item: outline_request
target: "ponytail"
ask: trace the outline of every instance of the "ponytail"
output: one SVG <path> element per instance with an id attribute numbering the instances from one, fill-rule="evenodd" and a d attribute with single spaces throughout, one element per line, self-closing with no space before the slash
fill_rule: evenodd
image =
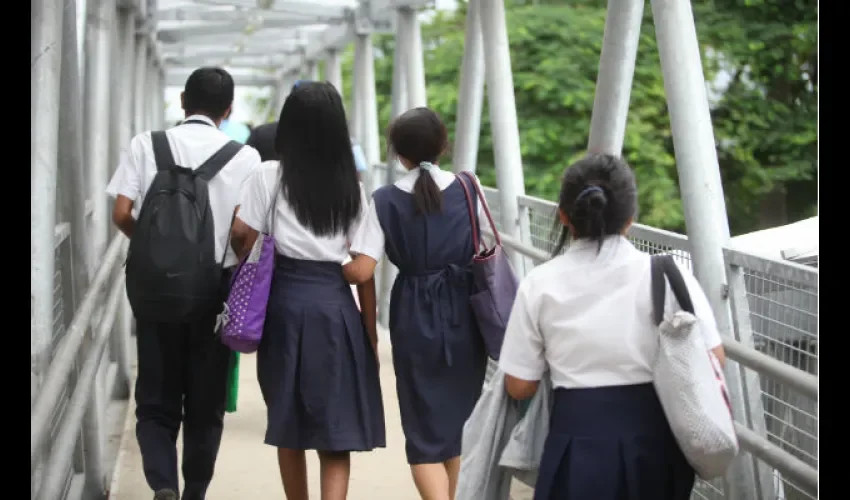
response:
<path id="1" fill-rule="evenodd" d="M 575 233 L 570 236 L 574 238 L 586 238 L 596 241 L 598 245 L 597 252 L 601 251 L 605 238 L 609 232 L 607 227 L 605 214 L 608 200 L 603 187 L 596 185 L 592 185 L 579 192 L 572 204 L 572 208 L 567 214 Z M 560 225 L 560 221 L 556 218 L 556 228 L 560 227 L 560 233 L 552 256 L 558 255 L 564 248 L 570 235 L 567 227 Z"/>
<path id="2" fill-rule="evenodd" d="M 574 205 L 573 214 L 570 218 L 579 237 L 591 239 L 597 241 L 598 245 L 597 251 L 601 251 L 602 246 L 607 233 L 605 211 L 608 204 L 608 200 L 603 187 L 596 185 L 591 185 L 583 190 L 576 198 Z"/>
<path id="3" fill-rule="evenodd" d="M 432 176 L 430 171 L 435 165 L 430 162 L 424 161 L 419 163 L 419 174 L 413 186 L 413 196 L 417 215 L 422 215 L 441 212 L 442 208 L 442 194 L 440 190 Z"/>

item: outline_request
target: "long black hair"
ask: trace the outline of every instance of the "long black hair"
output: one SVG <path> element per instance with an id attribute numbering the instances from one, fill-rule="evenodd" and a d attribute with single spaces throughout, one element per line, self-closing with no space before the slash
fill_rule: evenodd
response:
<path id="1" fill-rule="evenodd" d="M 341 97 L 331 84 L 324 82 L 304 82 L 293 89 L 285 101 L 279 119 L 274 145 L 281 162 L 281 191 L 291 206 L 299 222 L 320 237 L 346 233 L 361 212 L 361 192 L 352 151 L 351 140 Z"/>
<path id="2" fill-rule="evenodd" d="M 423 163 L 436 164 L 448 147 L 448 136 L 446 127 L 436 112 L 426 107 L 419 107 L 407 111 L 396 118 L 390 125 L 388 135 L 388 144 L 391 152 L 409 161 L 415 169 Z M 427 168 L 420 168 L 419 175 L 413 186 L 413 196 L 417 214 L 439 213 L 442 208 L 442 193 Z"/>
<path id="3" fill-rule="evenodd" d="M 578 239 L 590 238 L 598 243 L 597 252 L 601 249 L 606 236 L 620 234 L 637 213 L 637 188 L 634 175 L 628 164 L 619 157 L 607 154 L 589 154 L 582 159 L 567 168 L 564 174 L 559 199 L 559 209 L 566 214 L 574 231 L 573 238 Z M 566 226 L 562 226 L 554 254 L 560 253 L 570 236 L 570 231 Z"/>

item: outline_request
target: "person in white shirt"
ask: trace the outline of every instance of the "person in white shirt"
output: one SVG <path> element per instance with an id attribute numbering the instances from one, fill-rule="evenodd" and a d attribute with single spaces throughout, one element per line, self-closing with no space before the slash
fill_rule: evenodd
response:
<path id="1" fill-rule="evenodd" d="M 182 468 L 185 485 L 181 499 L 204 500 L 213 473 L 222 433 L 227 390 L 227 372 L 233 355 L 214 333 L 215 324 L 222 302 L 218 301 L 218 307 L 201 317 L 166 323 L 137 319 L 138 371 L 135 394 L 137 423 L 136 432 L 142 454 L 145 476 L 157 500 L 177 500 L 179 493 L 176 441 L 182 423 L 184 442 Z M 218 68 L 200 68 L 192 73 L 187 80 L 181 98 L 187 120 L 164 133 L 175 164 L 188 169 L 196 169 L 230 142 L 230 138 L 218 129 L 221 120 L 230 113 L 234 92 L 234 80 L 225 70 Z M 157 171 L 151 132 L 144 132 L 134 137 L 120 158 L 120 162 L 107 188 L 107 193 L 115 199 L 113 220 L 119 229 L 132 240 L 144 199 Z M 242 147 L 208 182 L 209 205 L 213 219 L 215 260 L 223 263 L 221 290 L 216 290 L 224 299 L 229 285 L 230 270 L 237 262 L 235 254 L 227 251 L 231 223 L 242 183 L 260 164 L 259 154 L 251 147 Z"/>
<path id="2" fill-rule="evenodd" d="M 554 258 L 532 270 L 521 283 L 508 324 L 499 362 L 509 395 L 517 399 L 531 398 L 543 376 L 550 377 L 554 390 L 550 427 L 536 485 L 535 500 L 688 500 L 696 477 L 674 439 L 652 384 L 652 365 L 658 349 L 658 331 L 652 319 L 650 256 L 637 250 L 625 236 L 636 215 L 637 189 L 632 169 L 621 159 L 610 155 L 591 154 L 568 168 L 564 174 L 559 203 L 559 216 L 563 227 Z M 721 341 L 707 298 L 692 274 L 681 266 L 707 348 L 723 360 Z M 668 288 L 664 307 L 673 312 L 676 300 Z M 570 238 L 566 253 L 558 255 Z"/>
<path id="3" fill-rule="evenodd" d="M 280 161 L 265 162 L 245 185 L 233 228 L 232 245 L 239 255 L 247 255 L 261 231 L 275 239 L 276 261 L 263 335 L 257 354 L 258 378 L 268 412 L 265 443 L 278 448 L 278 462 L 287 500 L 308 500 L 305 450 L 317 450 L 321 466 L 321 496 L 323 500 L 344 500 L 347 494 L 350 469 L 349 452 L 372 450 L 386 445 L 383 405 L 378 370 L 374 279 L 358 287 L 364 309 L 362 318 L 342 271 L 351 239 L 361 223 L 367 202 L 356 172 L 342 99 L 331 84 L 307 81 L 291 91 L 283 106 L 274 145 Z"/>

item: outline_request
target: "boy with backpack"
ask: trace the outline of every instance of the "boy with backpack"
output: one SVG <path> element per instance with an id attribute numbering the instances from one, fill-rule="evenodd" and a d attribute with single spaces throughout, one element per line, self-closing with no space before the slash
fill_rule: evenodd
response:
<path id="1" fill-rule="evenodd" d="M 231 351 L 221 343 L 215 331 L 216 320 L 228 291 L 230 278 L 238 259 L 228 250 L 230 229 L 242 182 L 261 164 L 257 151 L 233 141 L 217 127 L 231 111 L 235 85 L 230 74 L 221 68 L 206 67 L 195 70 L 187 80 L 181 98 L 186 120 L 167 131 L 144 132 L 134 137 L 123 153 L 106 193 L 115 198 L 113 222 L 130 240 L 126 266 L 127 294 L 136 320 L 138 367 L 136 386 L 136 433 L 142 455 L 145 476 L 157 500 L 203 500 L 212 477 L 222 434 Z M 185 485 L 182 497 L 179 493 L 176 441 L 182 424 L 184 444 L 182 466 Z"/>

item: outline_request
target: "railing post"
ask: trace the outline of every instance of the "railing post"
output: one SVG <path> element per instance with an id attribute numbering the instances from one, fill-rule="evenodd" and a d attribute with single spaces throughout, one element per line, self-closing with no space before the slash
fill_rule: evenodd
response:
<path id="1" fill-rule="evenodd" d="M 85 50 L 86 56 L 85 103 L 86 133 L 84 138 L 86 147 L 85 162 L 88 169 L 88 187 L 87 192 L 92 205 L 91 223 L 89 229 L 90 249 L 88 268 L 91 274 L 96 269 L 98 260 L 105 250 L 108 232 L 108 201 L 104 190 L 107 184 L 110 165 L 110 120 L 112 107 L 110 99 L 102 98 L 110 93 L 110 72 L 112 52 L 112 26 L 115 20 L 115 0 L 89 0 L 87 11 L 87 24 Z"/>
<path id="2" fill-rule="evenodd" d="M 406 28 L 402 12 L 398 10 L 396 14 L 395 47 L 394 46 L 391 104 L 392 108 L 391 112 L 393 120 L 409 108 L 407 90 L 408 84 L 406 69 L 407 39 L 404 32 Z M 379 288 L 378 307 L 379 323 L 388 328 L 390 293 L 398 271 L 385 255 L 380 265 L 381 271 L 377 281 Z M 386 171 L 385 184 L 393 184 L 396 179 L 396 159 L 388 156 L 386 164 Z"/>
<path id="3" fill-rule="evenodd" d="M 47 366 L 52 335 L 53 315 L 53 293 L 55 262 L 56 199 L 61 65 L 63 5 L 49 0 L 33 0 L 31 20 L 31 404 Z"/>
<path id="4" fill-rule="evenodd" d="M 134 41 L 134 66 L 133 73 L 134 77 L 131 81 L 133 86 L 133 107 L 131 120 L 133 124 L 132 135 L 135 135 L 144 131 L 146 127 L 145 112 L 147 102 L 148 50 L 147 44 L 148 40 L 148 35 L 145 31 L 146 27 L 144 21 L 134 17 L 133 29 L 135 34 Z"/>
<path id="5" fill-rule="evenodd" d="M 525 194 L 523 170 L 512 73 L 506 25 L 504 4 L 502 0 L 481 0 L 480 17 L 490 118 L 497 182 L 500 198 L 501 232 L 516 238 L 521 238 L 520 225 L 529 221 L 520 222 L 517 197 Z M 524 263 L 515 251 L 512 256 L 515 268 L 521 272 Z"/>
<path id="6" fill-rule="evenodd" d="M 344 102 L 344 93 L 342 77 L 341 62 L 338 49 L 331 49 L 327 51 L 325 63 L 325 79 L 332 84 L 343 98 Z"/>
<path id="7" fill-rule="evenodd" d="M 421 28 L 417 11 L 408 7 L 400 7 L 398 11 L 398 20 L 401 24 L 396 36 L 400 34 L 404 37 L 403 49 L 405 56 L 404 71 L 406 82 L 407 109 L 427 106 L 427 91 L 424 70 L 423 52 L 421 34 Z"/>
<path id="8" fill-rule="evenodd" d="M 456 125 L 452 164 L 455 173 L 464 170 L 476 172 L 481 119 L 485 86 L 485 69 L 480 20 L 480 4 L 482 0 L 468 0 L 465 23 L 464 50 L 461 64 L 460 87 L 458 93 Z"/>
<path id="9" fill-rule="evenodd" d="M 713 310 L 721 336 L 733 336 L 728 300 L 725 263 L 722 249 L 728 243 L 730 234 L 710 115 L 693 14 L 689 0 L 651 0 L 656 35 L 669 111 L 683 207 L 694 260 L 695 273 L 703 287 Z M 742 453 L 731 466 L 726 476 L 726 495 L 729 500 L 752 499 L 758 487 L 752 459 Z M 738 422 L 748 422 L 746 396 L 740 372 L 731 362 L 725 370 L 735 418 Z"/>
<path id="10" fill-rule="evenodd" d="M 145 88 L 144 84 L 147 53 L 147 34 L 138 34 L 138 10 L 131 7 L 119 9 L 118 37 L 120 41 L 120 53 L 122 61 L 117 78 L 119 92 L 123 91 L 123 95 L 117 96 L 118 106 L 115 116 L 116 122 L 113 127 L 117 133 L 113 136 L 115 151 L 126 151 L 132 138 L 142 125 L 141 117 L 144 107 Z M 130 307 L 125 298 L 119 305 L 119 317 L 114 325 L 115 331 L 110 340 L 109 350 L 111 361 L 117 364 L 115 385 L 111 396 L 124 400 L 130 396 L 131 372 L 128 344 L 132 327 L 132 317 Z"/>
<path id="11" fill-rule="evenodd" d="M 53 297 L 55 262 L 56 199 L 61 65 L 63 5 L 49 0 L 32 0 L 31 5 L 31 407 L 35 402 L 35 396 L 41 385 L 49 362 L 54 310 Z M 37 490 L 42 462 L 40 459 L 31 470 L 31 487 L 33 492 Z"/>
<path id="12" fill-rule="evenodd" d="M 602 50 L 600 58 L 588 144 L 588 151 L 617 155 L 621 155 L 625 134 L 630 96 L 639 41 L 644 4 L 644 0 L 611 0 L 607 8 Z"/>
<path id="13" fill-rule="evenodd" d="M 306 76 L 309 80 L 316 81 L 320 81 L 319 68 L 317 61 L 306 61 Z"/>
<path id="14" fill-rule="evenodd" d="M 370 30 L 365 30 L 357 33 L 355 43 L 355 69 L 357 86 L 355 96 L 357 116 L 355 118 L 359 123 L 357 129 L 360 135 L 356 136 L 360 143 L 369 166 L 380 163 L 380 145 L 374 67 L 372 39 Z M 368 172 L 364 184 L 370 194 L 375 187 L 371 179 L 372 172 Z"/>
<path id="15" fill-rule="evenodd" d="M 63 268 L 61 272 L 63 279 L 63 325 L 67 328 L 87 288 L 89 281 L 89 241 L 85 209 L 87 192 L 86 174 L 83 157 L 84 152 L 83 143 L 84 118 L 83 114 L 81 80 L 83 73 L 78 55 L 78 38 L 83 35 L 77 32 L 77 16 L 63 15 L 63 27 L 59 122 L 59 140 L 64 149 L 56 162 L 61 165 L 58 172 L 62 194 L 62 212 L 69 216 L 70 230 L 67 243 L 63 241 L 60 261 Z M 73 455 L 73 469 L 76 474 L 87 472 L 87 465 L 97 466 L 97 464 L 86 464 L 82 434 L 78 432 Z M 76 388 L 78 370 L 74 370 L 67 383 L 69 388 Z M 76 0 L 69 0 L 66 4 L 69 13 L 76 13 Z"/>

